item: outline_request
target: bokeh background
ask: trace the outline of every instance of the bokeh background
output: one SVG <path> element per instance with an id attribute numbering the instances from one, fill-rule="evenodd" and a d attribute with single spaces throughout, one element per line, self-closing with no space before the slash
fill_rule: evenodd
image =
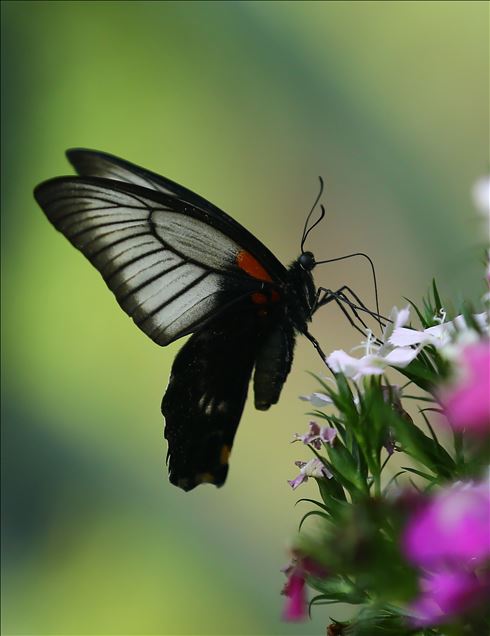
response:
<path id="1" fill-rule="evenodd" d="M 313 484 L 294 494 L 285 480 L 296 476 L 295 459 L 305 459 L 305 451 L 289 442 L 294 432 L 306 429 L 305 404 L 296 398 L 317 388 L 306 370 L 321 372 L 319 361 L 308 342 L 298 342 L 295 364 L 278 406 L 261 414 L 248 403 L 235 443 L 228 482 L 222 490 L 207 486 L 186 494 L 167 483 L 160 402 L 179 343 L 162 350 L 145 337 L 120 310 L 95 270 L 51 227 L 32 198 L 32 188 L 43 179 L 71 172 L 63 154 L 67 147 L 86 146 L 114 153 L 185 184 L 225 209 L 260 238 L 286 263 L 298 255 L 303 220 L 316 194 L 319 173 L 326 177 L 328 218 L 313 234 L 308 246 L 321 259 L 363 250 L 376 261 L 383 311 L 407 298 L 420 299 L 435 275 L 445 296 L 477 298 L 482 292 L 481 228 L 469 195 L 474 180 L 488 171 L 489 7 L 483 2 L 2 2 L 3 446 L 3 634 L 170 634 L 235 635 L 324 634 L 329 615 L 344 616 L 330 608 L 314 608 L 312 621 L 301 626 L 281 623 L 283 566 L 302 511 L 296 497 L 314 495 Z M 317 268 L 317 283 L 333 288 L 347 282 L 373 305 L 370 275 L 365 263 L 352 260 Z M 327 351 L 355 346 L 360 339 L 333 306 L 317 315 L 312 330 Z"/>

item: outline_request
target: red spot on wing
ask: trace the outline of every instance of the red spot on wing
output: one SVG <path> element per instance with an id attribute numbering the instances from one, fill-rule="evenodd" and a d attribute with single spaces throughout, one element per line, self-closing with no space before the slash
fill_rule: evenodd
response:
<path id="1" fill-rule="evenodd" d="M 254 304 L 265 304 L 269 301 L 268 300 L 267 296 L 265 294 L 258 292 L 254 292 L 256 293 L 251 294 L 251 299 Z"/>
<path id="2" fill-rule="evenodd" d="M 236 260 L 238 267 L 254 278 L 264 281 L 272 282 L 272 279 L 270 275 L 260 263 L 257 259 L 254 258 L 251 254 L 244 250 L 242 250 L 237 255 Z"/>

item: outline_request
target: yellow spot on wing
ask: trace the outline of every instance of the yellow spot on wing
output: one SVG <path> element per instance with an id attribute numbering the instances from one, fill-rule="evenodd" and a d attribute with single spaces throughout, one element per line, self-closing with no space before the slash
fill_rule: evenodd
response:
<path id="1" fill-rule="evenodd" d="M 230 455 L 231 449 L 228 445 L 223 445 L 221 450 L 220 457 L 220 463 L 223 465 L 227 464 Z"/>
<path id="2" fill-rule="evenodd" d="M 215 480 L 214 476 L 210 473 L 201 473 L 196 476 L 196 482 L 199 483 L 213 483 L 216 481 Z"/>

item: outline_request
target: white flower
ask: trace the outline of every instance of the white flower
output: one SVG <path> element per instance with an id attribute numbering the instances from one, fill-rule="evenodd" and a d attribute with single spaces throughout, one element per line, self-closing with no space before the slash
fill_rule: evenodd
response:
<path id="1" fill-rule="evenodd" d="M 310 402 L 314 407 L 321 408 L 332 404 L 333 402 L 331 398 L 325 394 L 319 392 L 315 392 L 310 395 L 299 396 L 299 399 Z"/>
<path id="2" fill-rule="evenodd" d="M 296 460 L 295 465 L 300 468 L 300 472 L 294 480 L 288 480 L 288 482 L 293 489 L 295 489 L 300 485 L 307 482 L 309 477 L 313 477 L 318 479 L 323 478 L 331 479 L 332 475 L 323 463 L 317 457 L 307 462 L 297 461 Z"/>
<path id="3" fill-rule="evenodd" d="M 382 351 L 383 347 L 379 347 L 378 353 L 366 355 L 359 359 L 352 356 L 341 350 L 336 350 L 327 358 L 327 362 L 335 373 L 341 372 L 347 377 L 357 381 L 366 376 L 383 374 L 387 367 L 391 366 L 404 368 L 417 356 L 417 350 L 405 347 L 400 348 L 389 351 Z"/>
<path id="4" fill-rule="evenodd" d="M 421 348 L 428 345 L 431 345 L 438 349 L 444 355 L 448 357 L 453 357 L 455 344 L 459 348 L 460 346 L 465 345 L 480 339 L 478 332 L 468 326 L 463 315 L 459 315 L 452 321 L 439 324 L 420 331 L 403 327 L 397 327 L 393 332 L 389 339 L 389 343 L 396 347 L 404 347 L 417 345 Z M 482 331 L 488 332 L 488 315 L 484 312 L 473 316 L 474 320 Z M 441 316 L 442 322 L 445 318 L 445 312 Z"/>
<path id="5" fill-rule="evenodd" d="M 476 181 L 472 188 L 472 193 L 474 205 L 481 214 L 488 217 L 490 214 L 490 176 L 485 176 Z"/>
<path id="6" fill-rule="evenodd" d="M 400 310 L 395 307 L 391 310 L 388 321 L 383 333 L 383 342 L 386 343 L 393 332 L 397 328 L 403 327 L 406 323 L 407 324 L 410 318 L 410 311 L 408 306 Z"/>
<path id="7" fill-rule="evenodd" d="M 390 321 L 386 326 L 383 335 L 383 344 L 378 344 L 369 330 L 367 339 L 361 346 L 365 351 L 365 355 L 361 358 L 356 358 L 341 350 L 334 351 L 327 358 L 327 363 L 335 373 L 341 372 L 347 377 L 357 381 L 361 380 L 364 376 L 383 374 L 388 366 L 405 367 L 417 356 L 418 351 L 407 346 L 397 347 L 390 342 L 390 338 L 396 329 L 400 329 L 409 319 L 409 307 L 399 310 L 395 307 L 390 314 Z"/>

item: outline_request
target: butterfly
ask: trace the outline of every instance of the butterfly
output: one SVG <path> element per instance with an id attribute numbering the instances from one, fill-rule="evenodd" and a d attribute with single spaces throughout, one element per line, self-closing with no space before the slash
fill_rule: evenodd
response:
<path id="1" fill-rule="evenodd" d="M 320 301 L 311 273 L 316 264 L 312 253 L 303 250 L 304 240 L 312 228 L 304 230 L 300 256 L 287 268 L 253 235 L 219 208 L 181 185 L 110 154 L 86 149 L 72 149 L 66 155 L 79 176 L 56 177 L 37 186 L 33 194 L 49 220 L 97 269 L 123 309 L 143 332 L 159 345 L 164 346 L 192 333 L 175 358 L 161 408 L 165 421 L 165 437 L 168 441 L 167 461 L 171 483 L 187 491 L 202 483 L 224 484 L 228 471 L 228 459 L 243 410 L 252 373 L 255 408 L 265 410 L 277 403 L 292 364 L 296 334 L 305 334 L 322 354 L 320 346 L 306 328 L 315 310 L 333 297 Z"/>

